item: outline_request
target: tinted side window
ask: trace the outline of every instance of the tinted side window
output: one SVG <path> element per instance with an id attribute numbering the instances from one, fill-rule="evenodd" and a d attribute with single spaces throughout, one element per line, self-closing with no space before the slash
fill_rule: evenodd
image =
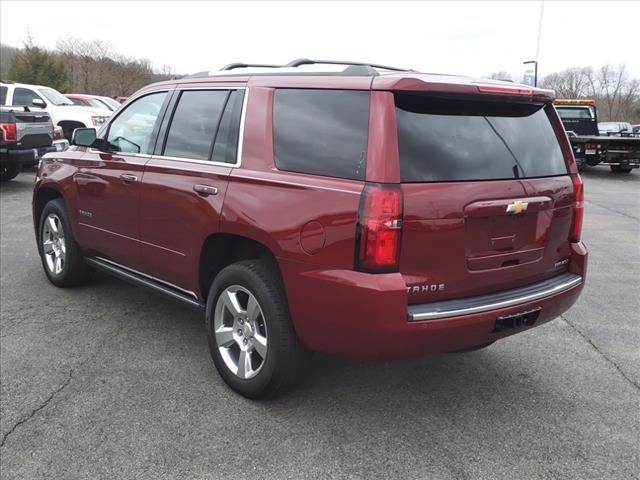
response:
<path id="1" fill-rule="evenodd" d="M 274 135 L 275 161 L 278 169 L 327 176 L 354 179 L 364 179 L 370 93 L 365 91 L 281 89 L 276 91 L 274 103 Z"/>
<path id="2" fill-rule="evenodd" d="M 522 178 L 561 175 L 567 173 L 566 165 L 556 136 L 546 112 L 542 105 L 435 98 L 423 95 L 409 94 L 396 94 L 396 111 L 400 159 L 401 181 L 407 182 L 451 181 Z"/>
<path id="3" fill-rule="evenodd" d="M 31 106 L 34 99 L 41 99 L 41 97 L 31 90 L 23 88 L 15 88 L 12 101 L 12 105 L 17 106 Z"/>
<path id="4" fill-rule="evenodd" d="M 202 160 L 208 160 L 211 156 L 214 141 L 223 111 L 230 91 L 224 90 L 215 90 L 189 91 L 182 91 L 170 125 L 163 155 Z"/>
<path id="5" fill-rule="evenodd" d="M 226 106 L 218 131 L 215 141 L 212 158 L 213 161 L 234 164 L 236 160 L 239 132 L 240 121 L 245 90 L 238 90 L 232 91 Z"/>
<path id="6" fill-rule="evenodd" d="M 1 86 L 0 89 L 0 105 L 5 105 L 7 96 L 8 88 L 4 86 Z"/>
<path id="7" fill-rule="evenodd" d="M 82 100 L 77 98 L 70 98 L 70 100 L 73 104 L 81 106 L 84 106 L 84 104 Z"/>
<path id="8" fill-rule="evenodd" d="M 107 139 L 109 150 L 126 153 L 150 153 L 153 147 L 153 133 L 168 92 L 158 92 L 139 98 L 125 108 L 110 124 Z"/>

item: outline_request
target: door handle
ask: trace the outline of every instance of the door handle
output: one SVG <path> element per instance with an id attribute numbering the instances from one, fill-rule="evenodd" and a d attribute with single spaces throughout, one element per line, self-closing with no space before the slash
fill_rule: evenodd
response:
<path id="1" fill-rule="evenodd" d="M 193 190 L 197 193 L 202 196 L 216 195 L 218 192 L 218 188 L 213 186 L 207 185 L 193 185 Z"/>
<path id="2" fill-rule="evenodd" d="M 121 173 L 120 178 L 125 184 L 129 184 L 137 182 L 138 179 L 136 175 L 130 174 L 122 174 Z"/>

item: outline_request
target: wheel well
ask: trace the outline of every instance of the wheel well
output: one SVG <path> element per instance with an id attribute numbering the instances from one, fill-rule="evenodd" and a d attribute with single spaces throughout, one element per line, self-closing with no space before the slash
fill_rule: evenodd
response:
<path id="1" fill-rule="evenodd" d="M 58 126 L 62 127 L 65 136 L 69 141 L 74 129 L 79 128 L 84 128 L 86 125 L 81 122 L 77 121 L 64 120 L 59 122 L 58 121 Z"/>
<path id="2" fill-rule="evenodd" d="M 53 199 L 58 198 L 62 198 L 62 195 L 56 190 L 49 188 L 44 187 L 38 190 L 36 194 L 34 205 L 34 224 L 37 232 L 38 229 L 40 218 L 45 205 Z"/>
<path id="3" fill-rule="evenodd" d="M 279 270 L 276 258 L 268 247 L 254 240 L 240 236 L 228 234 L 213 234 L 206 239 L 203 245 L 200 257 L 199 276 L 199 281 L 202 298 L 206 298 L 210 287 L 217 274 L 224 268 L 229 265 L 243 260 L 254 259 L 262 259 L 273 263 L 274 267 Z"/>

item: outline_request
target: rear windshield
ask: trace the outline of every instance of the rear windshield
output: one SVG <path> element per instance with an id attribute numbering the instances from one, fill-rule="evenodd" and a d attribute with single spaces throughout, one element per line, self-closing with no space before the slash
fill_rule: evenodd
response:
<path id="1" fill-rule="evenodd" d="M 401 174 L 402 182 L 460 181 L 541 177 L 567 174 L 567 169 L 558 141 L 543 105 L 452 99 L 415 94 L 395 94 Z"/>
<path id="2" fill-rule="evenodd" d="M 590 107 L 555 107 L 559 115 L 562 119 L 593 119 L 593 112 Z"/>

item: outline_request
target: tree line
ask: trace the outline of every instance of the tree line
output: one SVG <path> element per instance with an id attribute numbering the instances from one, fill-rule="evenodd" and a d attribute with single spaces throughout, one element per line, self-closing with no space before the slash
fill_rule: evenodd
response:
<path id="1" fill-rule="evenodd" d="M 147 84 L 176 77 L 168 66 L 163 66 L 160 72 L 154 72 L 149 60 L 128 58 L 114 51 L 110 45 L 99 40 L 87 40 L 68 38 L 58 42 L 54 51 L 35 46 L 30 35 L 21 49 L 0 44 L 0 78 L 19 82 L 46 85 L 63 92 L 84 93 L 109 96 L 128 96 Z M 547 75 L 539 81 L 539 86 L 554 90 L 559 98 L 593 98 L 596 102 L 600 121 L 627 121 L 640 124 L 640 79 L 631 77 L 625 64 L 617 66 L 605 65 L 598 68 L 588 67 L 574 67 Z M 489 78 L 514 81 L 509 73 L 502 71 L 491 74 Z"/>
<path id="2" fill-rule="evenodd" d="M 598 113 L 598 121 L 627 121 L 634 124 L 640 123 L 640 79 L 631 77 L 625 64 L 621 64 L 617 66 L 605 65 L 598 68 L 590 67 L 573 67 L 546 75 L 539 82 L 540 87 L 554 90 L 558 98 L 576 99 L 581 98 L 590 98 L 595 100 Z M 505 71 L 492 73 L 489 78 L 513 81 L 512 76 Z"/>
<path id="3" fill-rule="evenodd" d="M 0 78 L 23 83 L 46 85 L 65 93 L 85 93 L 112 97 L 119 96 L 128 96 L 147 84 L 175 77 L 168 66 L 163 66 L 160 72 L 154 72 L 150 62 L 145 59 L 132 59 L 115 52 L 111 46 L 99 40 L 87 41 L 75 38 L 67 38 L 58 42 L 55 50 L 49 50 L 35 45 L 29 36 L 21 49 L 0 44 Z"/>

